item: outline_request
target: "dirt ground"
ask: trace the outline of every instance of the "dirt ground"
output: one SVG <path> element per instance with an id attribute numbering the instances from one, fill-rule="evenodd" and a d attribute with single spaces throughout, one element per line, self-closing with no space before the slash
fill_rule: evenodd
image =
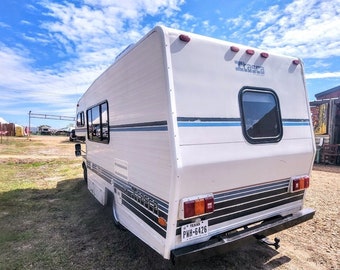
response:
<path id="1" fill-rule="evenodd" d="M 257 243 L 242 247 L 226 254 L 209 258 L 196 262 L 179 266 L 179 269 L 276 269 L 313 269 L 317 270 L 324 269 L 340 270 L 340 209 L 339 205 L 340 191 L 340 166 L 318 164 L 313 167 L 311 185 L 306 196 L 305 206 L 313 208 L 317 211 L 314 219 L 279 233 L 274 236 L 280 238 L 280 248 L 276 250 L 270 247 L 261 245 Z M 122 233 L 112 226 L 112 232 L 107 237 L 117 238 L 108 240 L 104 237 L 97 239 L 91 239 L 93 254 L 88 249 L 86 255 L 90 257 L 96 256 L 95 245 L 105 245 L 109 250 L 112 243 L 123 243 L 127 250 L 120 248 L 118 252 L 107 253 L 112 261 L 119 260 L 114 256 L 124 256 L 125 260 L 138 262 L 123 265 L 125 269 L 164 269 L 169 266 L 161 260 L 162 258 L 132 235 L 127 232 Z M 38 152 L 29 152 L 20 157 L 13 155 L 0 155 L 0 160 L 18 158 L 41 159 L 60 157 L 74 159 L 73 143 L 59 148 L 60 142 L 66 138 L 46 136 L 43 141 L 49 145 Z M 110 268 L 98 259 L 96 269 L 122 269 L 113 266 Z M 32 137 L 31 140 L 41 140 L 41 137 Z M 100 208 L 99 203 L 96 207 Z"/>

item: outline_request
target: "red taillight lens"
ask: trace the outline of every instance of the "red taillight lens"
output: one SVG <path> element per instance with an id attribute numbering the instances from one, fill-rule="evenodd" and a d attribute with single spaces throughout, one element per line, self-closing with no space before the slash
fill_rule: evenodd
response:
<path id="1" fill-rule="evenodd" d="M 304 177 L 300 177 L 293 179 L 292 184 L 292 192 L 302 190 L 308 188 L 310 184 L 310 180 L 308 176 L 302 176 Z"/>
<path id="2" fill-rule="evenodd" d="M 188 218 L 190 217 L 202 215 L 208 213 L 210 213 L 214 211 L 214 198 L 212 197 L 204 197 L 206 198 L 201 198 L 184 202 L 183 206 L 184 214 L 184 218 Z"/>
<path id="3" fill-rule="evenodd" d="M 304 188 L 309 188 L 310 181 L 309 177 L 306 177 L 304 181 Z"/>
<path id="4" fill-rule="evenodd" d="M 189 202 L 184 202 L 184 218 L 189 218 L 187 217 L 195 216 L 195 201 L 187 201 Z"/>
<path id="5" fill-rule="evenodd" d="M 205 211 L 206 213 L 213 212 L 214 210 L 214 198 L 212 197 L 208 197 L 204 199 L 205 201 Z"/>

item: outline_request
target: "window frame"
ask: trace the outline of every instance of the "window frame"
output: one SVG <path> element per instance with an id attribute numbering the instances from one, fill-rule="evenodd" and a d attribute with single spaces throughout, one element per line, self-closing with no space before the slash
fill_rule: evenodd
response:
<path id="1" fill-rule="evenodd" d="M 91 107 L 86 110 L 86 115 L 87 133 L 87 137 L 89 141 L 100 143 L 109 144 L 110 140 L 109 119 L 109 108 L 107 100 L 103 101 L 105 102 L 101 102 Z M 98 129 L 99 131 L 99 135 L 100 136 L 94 135 L 93 130 L 91 134 L 91 130 L 93 127 L 93 122 L 92 116 L 93 116 L 92 112 L 96 110 L 98 113 L 99 122 L 98 125 L 99 129 L 98 128 L 96 132 L 97 135 Z M 106 105 L 106 112 L 105 117 L 107 121 L 103 124 L 103 105 Z M 107 130 L 107 135 L 105 138 L 104 134 L 104 131 L 105 127 Z"/>
<path id="2" fill-rule="evenodd" d="M 276 143 L 282 140 L 283 134 L 283 129 L 281 113 L 279 98 L 278 97 L 274 90 L 267 88 L 263 88 L 244 86 L 239 92 L 239 103 L 241 118 L 242 131 L 245 138 L 249 143 L 253 144 Z M 244 97 L 246 93 L 258 93 L 259 95 L 263 94 L 270 95 L 274 98 L 275 104 L 273 108 L 275 113 L 274 115 L 276 122 L 276 129 L 278 130 L 277 134 L 270 136 L 255 136 L 250 134 L 247 128 L 247 119 L 249 119 L 246 114 L 247 114 L 247 110 L 244 105 Z M 260 121 L 263 117 L 257 121 L 257 122 L 261 122 Z M 266 114 L 270 113 L 270 110 Z M 274 128 L 271 130 L 275 130 Z M 260 98 L 259 101 L 260 104 Z"/>
<path id="3" fill-rule="evenodd" d="M 85 115 L 84 111 L 79 112 L 77 113 L 76 126 L 79 127 L 84 127 L 85 125 Z"/>

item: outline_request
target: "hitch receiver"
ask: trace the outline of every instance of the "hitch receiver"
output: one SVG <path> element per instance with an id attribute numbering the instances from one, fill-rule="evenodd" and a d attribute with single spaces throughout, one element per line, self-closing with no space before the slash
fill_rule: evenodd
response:
<path id="1" fill-rule="evenodd" d="M 259 242 L 265 244 L 269 246 L 274 246 L 276 250 L 281 246 L 279 244 L 280 240 L 280 239 L 275 237 L 274 240 L 274 242 L 268 241 L 270 240 L 266 237 L 259 239 Z M 257 237 L 256 237 L 257 239 L 259 238 Z"/>

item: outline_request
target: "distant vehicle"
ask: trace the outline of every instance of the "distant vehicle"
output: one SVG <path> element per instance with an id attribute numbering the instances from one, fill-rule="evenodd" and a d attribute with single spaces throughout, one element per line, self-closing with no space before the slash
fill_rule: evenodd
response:
<path id="1" fill-rule="evenodd" d="M 52 131 L 48 129 L 42 129 L 40 132 L 41 135 L 52 135 Z"/>
<path id="2" fill-rule="evenodd" d="M 114 223 L 129 230 L 166 259 L 179 260 L 203 252 L 220 249 L 225 250 L 257 239 L 279 248 L 279 239 L 270 244 L 265 237 L 313 218 L 315 210 L 303 207 L 304 197 L 309 184 L 315 151 L 315 145 L 302 63 L 300 59 L 266 52 L 253 48 L 164 27 L 156 27 L 137 43 L 126 50 L 88 89 L 77 104 L 77 132 L 86 138 L 86 147 L 83 162 L 84 177 L 90 191 L 102 205 L 111 204 Z M 81 144 L 75 144 L 76 155 L 82 155 Z"/>
<path id="3" fill-rule="evenodd" d="M 39 126 L 38 128 L 40 135 L 52 135 L 52 131 L 50 126 L 46 125 L 41 125 L 43 126 Z"/>
<path id="4" fill-rule="evenodd" d="M 70 131 L 62 130 L 57 130 L 54 134 L 54 135 L 59 136 L 69 136 L 70 135 Z"/>
<path id="5" fill-rule="evenodd" d="M 75 132 L 75 128 L 74 130 L 73 128 L 69 134 L 69 141 L 76 141 L 77 139 Z"/>

